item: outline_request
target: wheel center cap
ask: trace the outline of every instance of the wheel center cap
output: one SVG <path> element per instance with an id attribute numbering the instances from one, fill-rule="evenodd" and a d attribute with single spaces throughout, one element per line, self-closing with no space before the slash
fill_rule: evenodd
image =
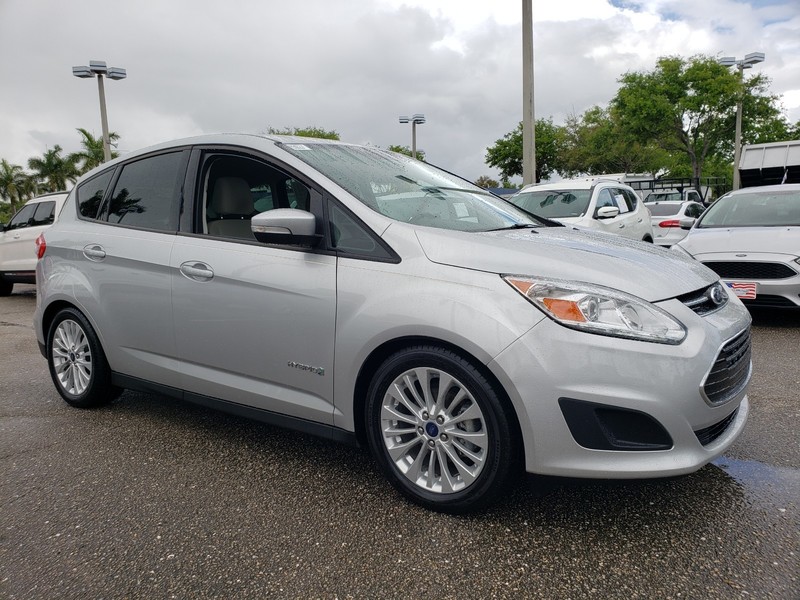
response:
<path id="1" fill-rule="evenodd" d="M 429 437 L 434 438 L 439 435 L 439 429 L 437 425 L 433 422 L 428 422 L 425 426 L 425 431 Z"/>
<path id="2" fill-rule="evenodd" d="M 74 363 L 76 359 L 76 356 L 74 352 L 70 352 L 69 355 L 69 360 Z"/>

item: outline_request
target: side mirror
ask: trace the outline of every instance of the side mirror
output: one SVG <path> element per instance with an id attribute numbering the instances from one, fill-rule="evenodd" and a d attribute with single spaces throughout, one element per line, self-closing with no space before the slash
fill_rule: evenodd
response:
<path id="1" fill-rule="evenodd" d="M 606 219 L 615 217 L 619 215 L 620 211 L 618 207 L 609 206 L 605 206 L 600 208 L 596 210 L 596 218 L 601 219 Z"/>
<path id="2" fill-rule="evenodd" d="M 255 215 L 251 220 L 251 230 L 258 241 L 267 244 L 290 245 L 297 245 L 313 247 L 319 244 L 323 236 L 316 233 L 316 218 L 312 213 L 297 209 L 273 209 Z"/>
<path id="3" fill-rule="evenodd" d="M 696 218 L 690 217 L 685 217 L 679 220 L 681 230 L 690 230 L 694 225 L 696 221 Z"/>

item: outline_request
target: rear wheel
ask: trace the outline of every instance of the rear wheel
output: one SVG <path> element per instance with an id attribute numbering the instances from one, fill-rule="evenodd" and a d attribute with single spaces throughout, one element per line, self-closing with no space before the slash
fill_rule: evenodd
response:
<path id="1" fill-rule="evenodd" d="M 453 513 L 463 513 L 483 507 L 494 501 L 506 487 L 514 466 L 517 447 L 515 431 L 496 391 L 490 383 L 472 364 L 453 352 L 434 346 L 420 346 L 400 351 L 388 358 L 376 372 L 368 392 L 367 433 L 370 447 L 378 463 L 393 485 L 408 498 L 431 509 Z"/>
<path id="2" fill-rule="evenodd" d="M 6 280 L 0 276 L 0 297 L 5 296 L 9 296 L 12 292 L 14 284 Z"/>
<path id="3" fill-rule="evenodd" d="M 87 319 L 77 310 L 67 307 L 57 314 L 50 327 L 47 340 L 47 360 L 52 379 L 59 393 L 65 401 L 74 406 L 84 408 L 99 406 L 109 402 L 119 395 L 120 390 L 111 385 L 111 372 L 98 339 Z"/>

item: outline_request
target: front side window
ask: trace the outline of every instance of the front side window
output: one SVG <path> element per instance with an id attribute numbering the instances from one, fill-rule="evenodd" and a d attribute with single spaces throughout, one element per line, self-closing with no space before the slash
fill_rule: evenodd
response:
<path id="1" fill-rule="evenodd" d="M 146 158 L 124 165 L 107 207 L 105 217 L 110 223 L 163 231 L 175 231 L 177 227 L 180 172 L 183 156 L 181 151 Z"/>
<path id="2" fill-rule="evenodd" d="M 26 204 L 10 221 L 6 229 L 10 230 L 28 227 L 30 219 L 33 217 L 36 209 L 37 204 Z"/>
<path id="3" fill-rule="evenodd" d="M 214 236 L 255 241 L 251 228 L 251 218 L 259 213 L 279 208 L 292 208 L 310 210 L 310 191 L 304 184 L 281 170 L 262 161 L 243 156 L 227 155 L 212 155 L 207 158 L 203 173 L 200 223 L 197 228 L 202 232 Z"/>
<path id="4" fill-rule="evenodd" d="M 542 225 L 538 221 L 509 203 L 464 180 L 423 162 L 415 160 L 398 153 L 384 151 L 377 148 L 352 146 L 345 144 L 309 143 L 283 143 L 282 147 L 326 176 L 374 211 L 398 221 L 439 228 L 463 231 L 483 231 L 523 225 Z"/>

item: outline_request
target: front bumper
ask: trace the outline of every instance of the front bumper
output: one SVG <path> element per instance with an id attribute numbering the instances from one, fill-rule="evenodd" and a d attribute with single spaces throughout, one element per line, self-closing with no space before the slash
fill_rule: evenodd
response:
<path id="1" fill-rule="evenodd" d="M 704 397 L 702 385 L 724 344 L 749 328 L 750 318 L 742 304 L 732 299 L 723 309 L 701 318 L 676 299 L 659 304 L 685 324 L 689 333 L 682 344 L 675 346 L 627 340 L 573 331 L 546 318 L 489 364 L 511 397 L 523 431 L 526 471 L 540 474 L 597 478 L 635 478 L 670 476 L 693 472 L 724 452 L 742 432 L 750 410 L 745 385 L 725 402 L 711 406 Z M 575 431 L 575 418 L 564 406 L 592 406 L 595 414 L 605 415 L 596 429 L 622 445 L 595 443 Z M 658 444 L 648 447 L 648 432 L 661 428 L 665 436 L 656 436 Z M 630 436 L 629 432 L 639 430 L 646 433 Z"/>

